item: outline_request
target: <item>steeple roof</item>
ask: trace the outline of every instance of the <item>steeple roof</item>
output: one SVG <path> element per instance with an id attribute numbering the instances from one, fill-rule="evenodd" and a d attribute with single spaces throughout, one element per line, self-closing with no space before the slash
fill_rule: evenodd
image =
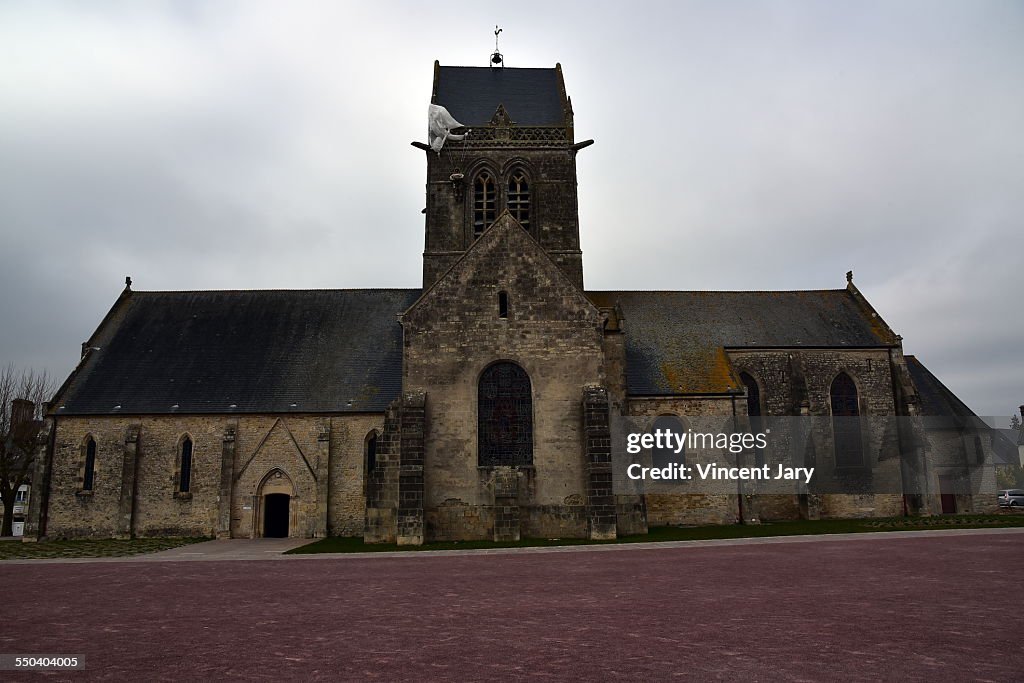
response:
<path id="1" fill-rule="evenodd" d="M 440 66 L 435 62 L 435 79 L 432 103 L 444 106 L 454 118 L 467 126 L 481 126 L 489 123 L 500 103 L 516 124 L 531 126 L 557 126 L 565 124 L 567 106 L 560 68 L 508 68 Z"/>

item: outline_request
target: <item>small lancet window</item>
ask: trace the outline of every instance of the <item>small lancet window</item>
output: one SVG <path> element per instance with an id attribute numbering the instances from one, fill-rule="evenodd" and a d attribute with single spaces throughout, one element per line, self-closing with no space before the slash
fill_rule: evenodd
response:
<path id="1" fill-rule="evenodd" d="M 748 372 L 740 372 L 740 379 L 747 391 L 747 411 L 751 432 L 757 434 L 762 432 L 760 389 L 755 379 Z M 759 446 L 755 445 L 754 449 L 756 466 L 761 467 L 764 463 L 764 452 Z"/>
<path id="2" fill-rule="evenodd" d="M 96 455 L 96 441 L 90 436 L 85 446 L 86 447 L 82 485 L 82 491 L 92 491 L 94 486 L 95 465 Z"/>
<path id="3" fill-rule="evenodd" d="M 497 190 L 493 176 L 488 171 L 483 171 L 476 178 L 474 182 L 474 195 L 473 222 L 474 238 L 478 237 L 496 220 Z"/>
<path id="4" fill-rule="evenodd" d="M 498 295 L 498 302 L 499 318 L 508 318 L 508 296 L 507 292 L 501 291 Z"/>
<path id="5" fill-rule="evenodd" d="M 364 474 L 364 495 L 367 491 L 372 474 L 376 468 L 378 439 L 376 429 L 369 433 L 364 442 L 365 459 Z"/>
<path id="6" fill-rule="evenodd" d="M 190 490 L 190 484 L 193 453 L 193 441 L 187 436 L 182 442 L 181 447 L 178 491 L 182 493 L 188 493 Z"/>
<path id="7" fill-rule="evenodd" d="M 525 173 L 518 171 L 512 174 L 508 184 L 507 205 L 510 213 L 525 229 L 529 230 L 530 222 L 530 204 L 529 185 Z"/>
<path id="8" fill-rule="evenodd" d="M 366 470 L 372 472 L 376 467 L 377 439 L 376 432 L 372 432 L 366 442 Z"/>

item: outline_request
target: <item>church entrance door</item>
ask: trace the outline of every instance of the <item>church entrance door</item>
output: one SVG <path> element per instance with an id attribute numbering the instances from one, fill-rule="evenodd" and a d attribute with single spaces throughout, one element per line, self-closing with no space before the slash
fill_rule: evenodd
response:
<path id="1" fill-rule="evenodd" d="M 286 494 L 266 494 L 265 499 L 264 522 L 263 536 L 270 538 L 284 538 L 289 536 L 290 496 Z"/>

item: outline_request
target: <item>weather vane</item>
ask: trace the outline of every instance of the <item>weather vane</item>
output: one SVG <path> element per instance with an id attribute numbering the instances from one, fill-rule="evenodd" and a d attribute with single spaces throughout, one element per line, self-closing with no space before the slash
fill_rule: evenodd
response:
<path id="1" fill-rule="evenodd" d="M 494 30 L 495 40 L 495 52 L 490 56 L 491 67 L 503 67 L 503 55 L 500 53 L 498 45 L 498 36 L 503 30 L 496 25 Z"/>

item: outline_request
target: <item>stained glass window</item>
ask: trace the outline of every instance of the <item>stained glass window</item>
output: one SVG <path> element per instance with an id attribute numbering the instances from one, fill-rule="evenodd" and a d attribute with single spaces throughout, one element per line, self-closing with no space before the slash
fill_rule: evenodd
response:
<path id="1" fill-rule="evenodd" d="M 532 464 L 533 457 L 532 410 L 532 395 L 530 379 L 525 371 L 515 363 L 503 362 L 492 365 L 485 370 L 479 381 L 478 410 L 478 461 L 481 466 L 519 466 Z"/>

